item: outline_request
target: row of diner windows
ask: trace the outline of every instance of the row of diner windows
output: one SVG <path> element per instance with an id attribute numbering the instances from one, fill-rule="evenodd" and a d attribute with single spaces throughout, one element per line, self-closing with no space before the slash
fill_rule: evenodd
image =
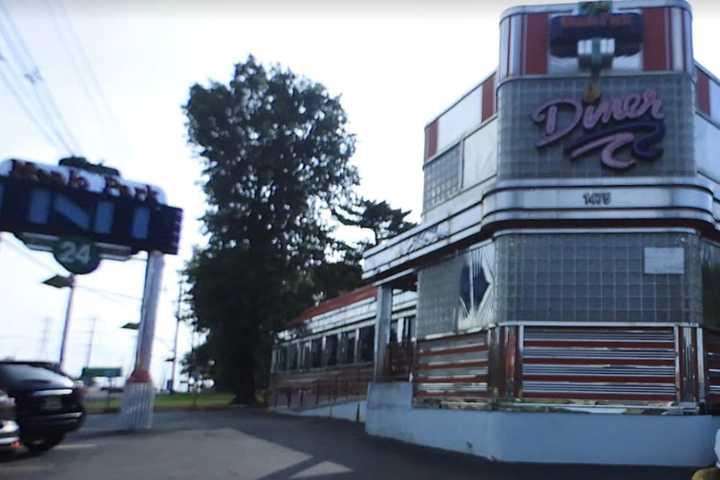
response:
<path id="1" fill-rule="evenodd" d="M 370 363 L 374 361 L 375 325 L 370 325 L 357 329 L 331 333 L 307 340 L 303 340 L 281 345 L 275 351 L 274 372 L 282 372 L 304 370 L 342 365 L 349 365 L 357 363 Z M 394 319 L 391 324 L 390 342 L 410 341 L 414 334 L 414 315 L 398 319 Z"/>

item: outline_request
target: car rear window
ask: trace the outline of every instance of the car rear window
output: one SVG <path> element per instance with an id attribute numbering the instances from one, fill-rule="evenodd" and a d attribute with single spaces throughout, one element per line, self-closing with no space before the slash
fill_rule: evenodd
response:
<path id="1" fill-rule="evenodd" d="M 74 385 L 70 379 L 47 368 L 32 365 L 20 364 L 0 364 L 0 381 L 5 388 L 16 389 L 51 388 L 70 388 Z"/>

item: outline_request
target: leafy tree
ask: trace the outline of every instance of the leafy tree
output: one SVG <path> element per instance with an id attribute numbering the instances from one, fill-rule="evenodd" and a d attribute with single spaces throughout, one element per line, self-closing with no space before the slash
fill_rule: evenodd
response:
<path id="1" fill-rule="evenodd" d="M 330 95 L 322 85 L 277 66 L 266 68 L 251 57 L 237 65 L 228 85 L 212 81 L 208 86 L 193 85 L 185 107 L 189 140 L 202 161 L 207 208 L 202 220 L 208 239 L 207 246 L 197 249 L 185 268 L 190 285 L 189 297 L 195 315 L 194 326 L 207 332 L 207 347 L 215 363 L 212 372 L 217 387 L 233 390 L 237 402 L 253 402 L 256 389 L 265 385 L 273 331 L 312 303 L 312 271 L 322 263 L 334 244 L 325 212 L 347 203 L 358 180 L 357 172 L 349 162 L 355 148 L 355 138 L 345 130 L 347 118 L 338 98 Z"/>
<path id="2" fill-rule="evenodd" d="M 372 231 L 374 238 L 374 245 L 378 245 L 381 241 L 395 236 L 415 226 L 415 223 L 407 221 L 406 218 L 411 212 L 408 210 L 394 209 L 385 201 L 378 202 L 362 198 L 349 207 L 341 207 L 334 210 L 334 215 L 337 220 L 343 224 L 349 226 L 354 226 Z"/>

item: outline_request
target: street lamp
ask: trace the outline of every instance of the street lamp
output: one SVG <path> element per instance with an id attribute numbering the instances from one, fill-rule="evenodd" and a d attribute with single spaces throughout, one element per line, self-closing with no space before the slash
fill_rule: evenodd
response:
<path id="1" fill-rule="evenodd" d="M 58 364 L 60 369 L 62 369 L 63 365 L 69 328 L 73 298 L 74 296 L 75 280 L 73 275 L 64 276 L 60 275 L 54 275 L 53 277 L 49 278 L 42 282 L 44 284 L 59 289 L 68 288 L 69 292 L 65 315 L 60 351 Z"/>

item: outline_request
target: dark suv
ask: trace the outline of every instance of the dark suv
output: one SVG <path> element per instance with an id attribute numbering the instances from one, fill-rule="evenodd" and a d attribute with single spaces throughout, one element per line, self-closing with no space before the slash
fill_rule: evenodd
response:
<path id="1" fill-rule="evenodd" d="M 61 442 L 65 434 L 80 427 L 85 417 L 85 412 L 82 402 L 82 389 L 69 377 L 48 363 L 30 362 L 0 361 L 0 388 L 15 400 L 16 420 L 20 428 L 20 440 L 32 452 L 39 452 L 47 450 Z"/>

